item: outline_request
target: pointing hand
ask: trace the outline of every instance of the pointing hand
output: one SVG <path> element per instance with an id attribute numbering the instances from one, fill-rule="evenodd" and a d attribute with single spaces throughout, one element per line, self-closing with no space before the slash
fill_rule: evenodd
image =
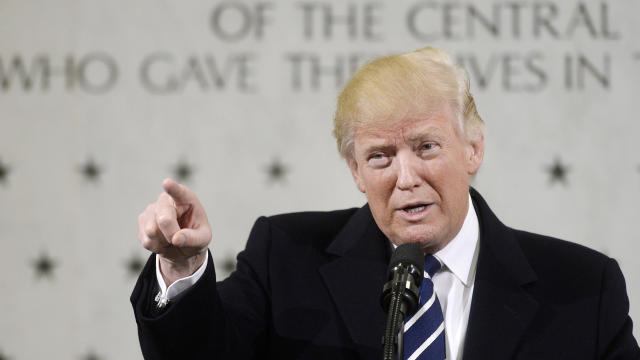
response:
<path id="1" fill-rule="evenodd" d="M 170 179 L 165 179 L 162 185 L 165 191 L 160 194 L 156 202 L 149 205 L 138 217 L 138 238 L 143 247 L 157 254 L 159 258 L 161 271 L 166 284 L 169 285 L 178 279 L 193 274 L 206 259 L 208 245 L 212 236 L 211 228 L 204 208 L 194 193 L 186 187 Z"/>

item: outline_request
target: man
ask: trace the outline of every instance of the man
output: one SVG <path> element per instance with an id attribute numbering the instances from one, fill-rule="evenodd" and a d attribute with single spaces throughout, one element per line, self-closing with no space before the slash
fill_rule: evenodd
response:
<path id="1" fill-rule="evenodd" d="M 333 132 L 359 190 L 365 194 L 369 203 L 360 209 L 289 214 L 257 219 L 244 251 L 239 254 L 237 270 L 226 280 L 216 284 L 213 264 L 207 250 L 212 233 L 203 207 L 191 190 L 168 179 L 163 184 L 165 192 L 139 216 L 139 239 L 144 247 L 154 252 L 139 279 L 132 297 L 143 355 L 149 359 L 381 359 L 385 316 L 378 301 L 386 276 L 386 266 L 394 246 L 417 243 L 437 270 L 425 275 L 432 299 L 420 298 L 424 313 L 406 321 L 405 329 L 425 316 L 439 328 L 418 331 L 418 346 L 404 352 L 407 359 L 457 359 L 639 359 L 640 352 L 633 335 L 624 280 L 616 262 L 600 253 L 567 242 L 511 229 L 500 223 L 481 196 L 469 186 L 469 178 L 479 170 L 484 154 L 483 124 L 470 94 L 467 75 L 443 52 L 434 47 L 378 59 L 359 69 L 339 97 Z"/>

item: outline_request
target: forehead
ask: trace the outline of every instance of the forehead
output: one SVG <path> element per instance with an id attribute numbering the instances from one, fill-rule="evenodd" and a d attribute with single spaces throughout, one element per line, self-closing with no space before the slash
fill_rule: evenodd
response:
<path id="1" fill-rule="evenodd" d="M 356 148 L 360 145 L 367 145 L 373 143 L 389 143 L 419 141 L 426 137 L 434 136 L 443 137 L 458 136 L 457 123 L 456 118 L 451 111 L 444 109 L 441 111 L 425 114 L 410 116 L 383 123 L 369 124 L 362 125 L 356 128 L 354 137 Z"/>

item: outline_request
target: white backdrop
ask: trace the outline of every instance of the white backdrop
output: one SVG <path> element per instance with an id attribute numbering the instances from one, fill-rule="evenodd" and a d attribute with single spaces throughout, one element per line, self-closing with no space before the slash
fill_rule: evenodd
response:
<path id="1" fill-rule="evenodd" d="M 0 5 L 0 303 L 0 359 L 141 359 L 133 316 L 128 299 L 135 281 L 135 264 L 148 256 L 136 241 L 136 215 L 159 195 L 162 178 L 179 176 L 177 168 L 183 165 L 183 181 L 202 198 L 215 232 L 211 247 L 221 278 L 227 274 L 256 217 L 275 213 L 361 206 L 366 200 L 356 189 L 330 135 L 336 95 L 354 68 L 372 56 L 436 45 L 450 52 L 469 70 L 479 111 L 486 123 L 486 160 L 474 184 L 504 223 L 514 227 L 567 239 L 593 248 L 617 259 L 626 277 L 633 318 L 640 322 L 640 264 L 634 259 L 639 247 L 640 160 L 637 109 L 640 76 L 639 1 L 481 1 L 282 1 L 85 1 L 1 0 Z"/>

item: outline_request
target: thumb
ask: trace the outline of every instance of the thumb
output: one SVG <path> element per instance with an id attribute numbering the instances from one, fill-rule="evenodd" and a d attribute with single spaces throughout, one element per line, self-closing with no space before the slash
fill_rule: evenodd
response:
<path id="1" fill-rule="evenodd" d="M 174 234 L 171 240 L 172 245 L 181 248 L 199 248 L 204 247 L 208 243 L 208 239 L 206 239 L 206 234 L 203 234 L 201 229 L 192 229 L 186 228 L 180 230 Z"/>

